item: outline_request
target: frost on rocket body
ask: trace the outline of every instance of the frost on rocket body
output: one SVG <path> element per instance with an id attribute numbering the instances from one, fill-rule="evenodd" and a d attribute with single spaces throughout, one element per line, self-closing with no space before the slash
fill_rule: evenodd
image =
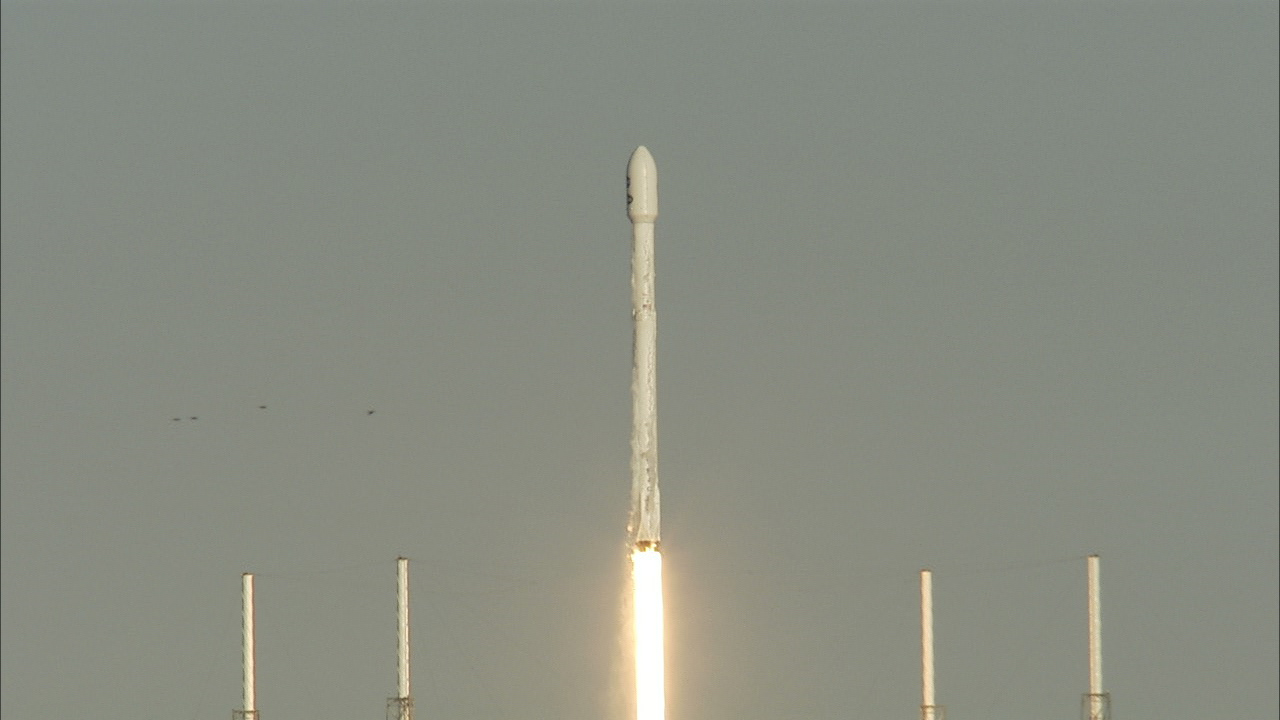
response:
<path id="1" fill-rule="evenodd" d="M 633 423 L 631 444 L 632 500 L 629 529 L 633 542 L 656 544 L 660 538 L 660 516 L 657 459 L 656 364 L 656 327 L 654 241 L 654 221 L 657 215 L 657 183 L 656 166 L 650 153 L 641 145 L 631 156 L 627 171 L 627 190 L 628 212 L 633 228 L 632 276 L 633 354 L 632 398 L 633 402 Z"/>

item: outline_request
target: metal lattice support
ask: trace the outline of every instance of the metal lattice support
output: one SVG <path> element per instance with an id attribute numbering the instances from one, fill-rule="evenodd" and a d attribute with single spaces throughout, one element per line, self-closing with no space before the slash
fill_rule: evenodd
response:
<path id="1" fill-rule="evenodd" d="M 413 716 L 413 701 L 412 697 L 400 697 L 398 698 L 388 698 L 386 708 L 386 720 L 412 720 Z"/>
<path id="2" fill-rule="evenodd" d="M 1084 720 L 1110 720 L 1111 716 L 1110 707 L 1110 697 L 1109 693 L 1087 693 L 1082 696 L 1082 710 L 1081 715 Z"/>
<path id="3" fill-rule="evenodd" d="M 233 710 L 233 720 L 259 720 L 259 713 L 255 710 Z"/>
<path id="4" fill-rule="evenodd" d="M 921 716 L 922 720 L 945 720 L 946 713 L 945 706 L 939 705 L 921 705 Z"/>

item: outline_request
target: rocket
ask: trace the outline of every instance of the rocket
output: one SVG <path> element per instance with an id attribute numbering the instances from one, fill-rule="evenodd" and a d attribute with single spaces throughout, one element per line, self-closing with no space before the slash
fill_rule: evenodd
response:
<path id="1" fill-rule="evenodd" d="M 654 224 L 658 213 L 656 164 L 648 149 L 641 145 L 631 155 L 626 172 L 627 213 L 632 225 L 632 277 L 633 361 L 632 382 L 633 420 L 631 442 L 632 499 L 629 534 L 638 549 L 657 549 L 660 541 L 660 510 L 657 453 L 656 368 L 656 334 Z"/>

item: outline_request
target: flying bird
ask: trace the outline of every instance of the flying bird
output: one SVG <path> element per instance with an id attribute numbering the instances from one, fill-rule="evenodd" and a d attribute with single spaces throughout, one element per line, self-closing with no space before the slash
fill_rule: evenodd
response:
<path id="1" fill-rule="evenodd" d="M 367 413 L 367 415 L 372 415 L 376 411 L 372 410 L 368 410 Z"/>

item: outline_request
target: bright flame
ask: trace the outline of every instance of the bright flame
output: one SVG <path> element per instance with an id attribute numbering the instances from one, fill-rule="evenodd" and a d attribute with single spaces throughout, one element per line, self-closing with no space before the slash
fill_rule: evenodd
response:
<path id="1" fill-rule="evenodd" d="M 663 720 L 665 715 L 663 595 L 662 590 L 662 555 L 656 548 L 636 548 L 632 555 L 633 570 L 636 685 L 636 720 Z"/>

